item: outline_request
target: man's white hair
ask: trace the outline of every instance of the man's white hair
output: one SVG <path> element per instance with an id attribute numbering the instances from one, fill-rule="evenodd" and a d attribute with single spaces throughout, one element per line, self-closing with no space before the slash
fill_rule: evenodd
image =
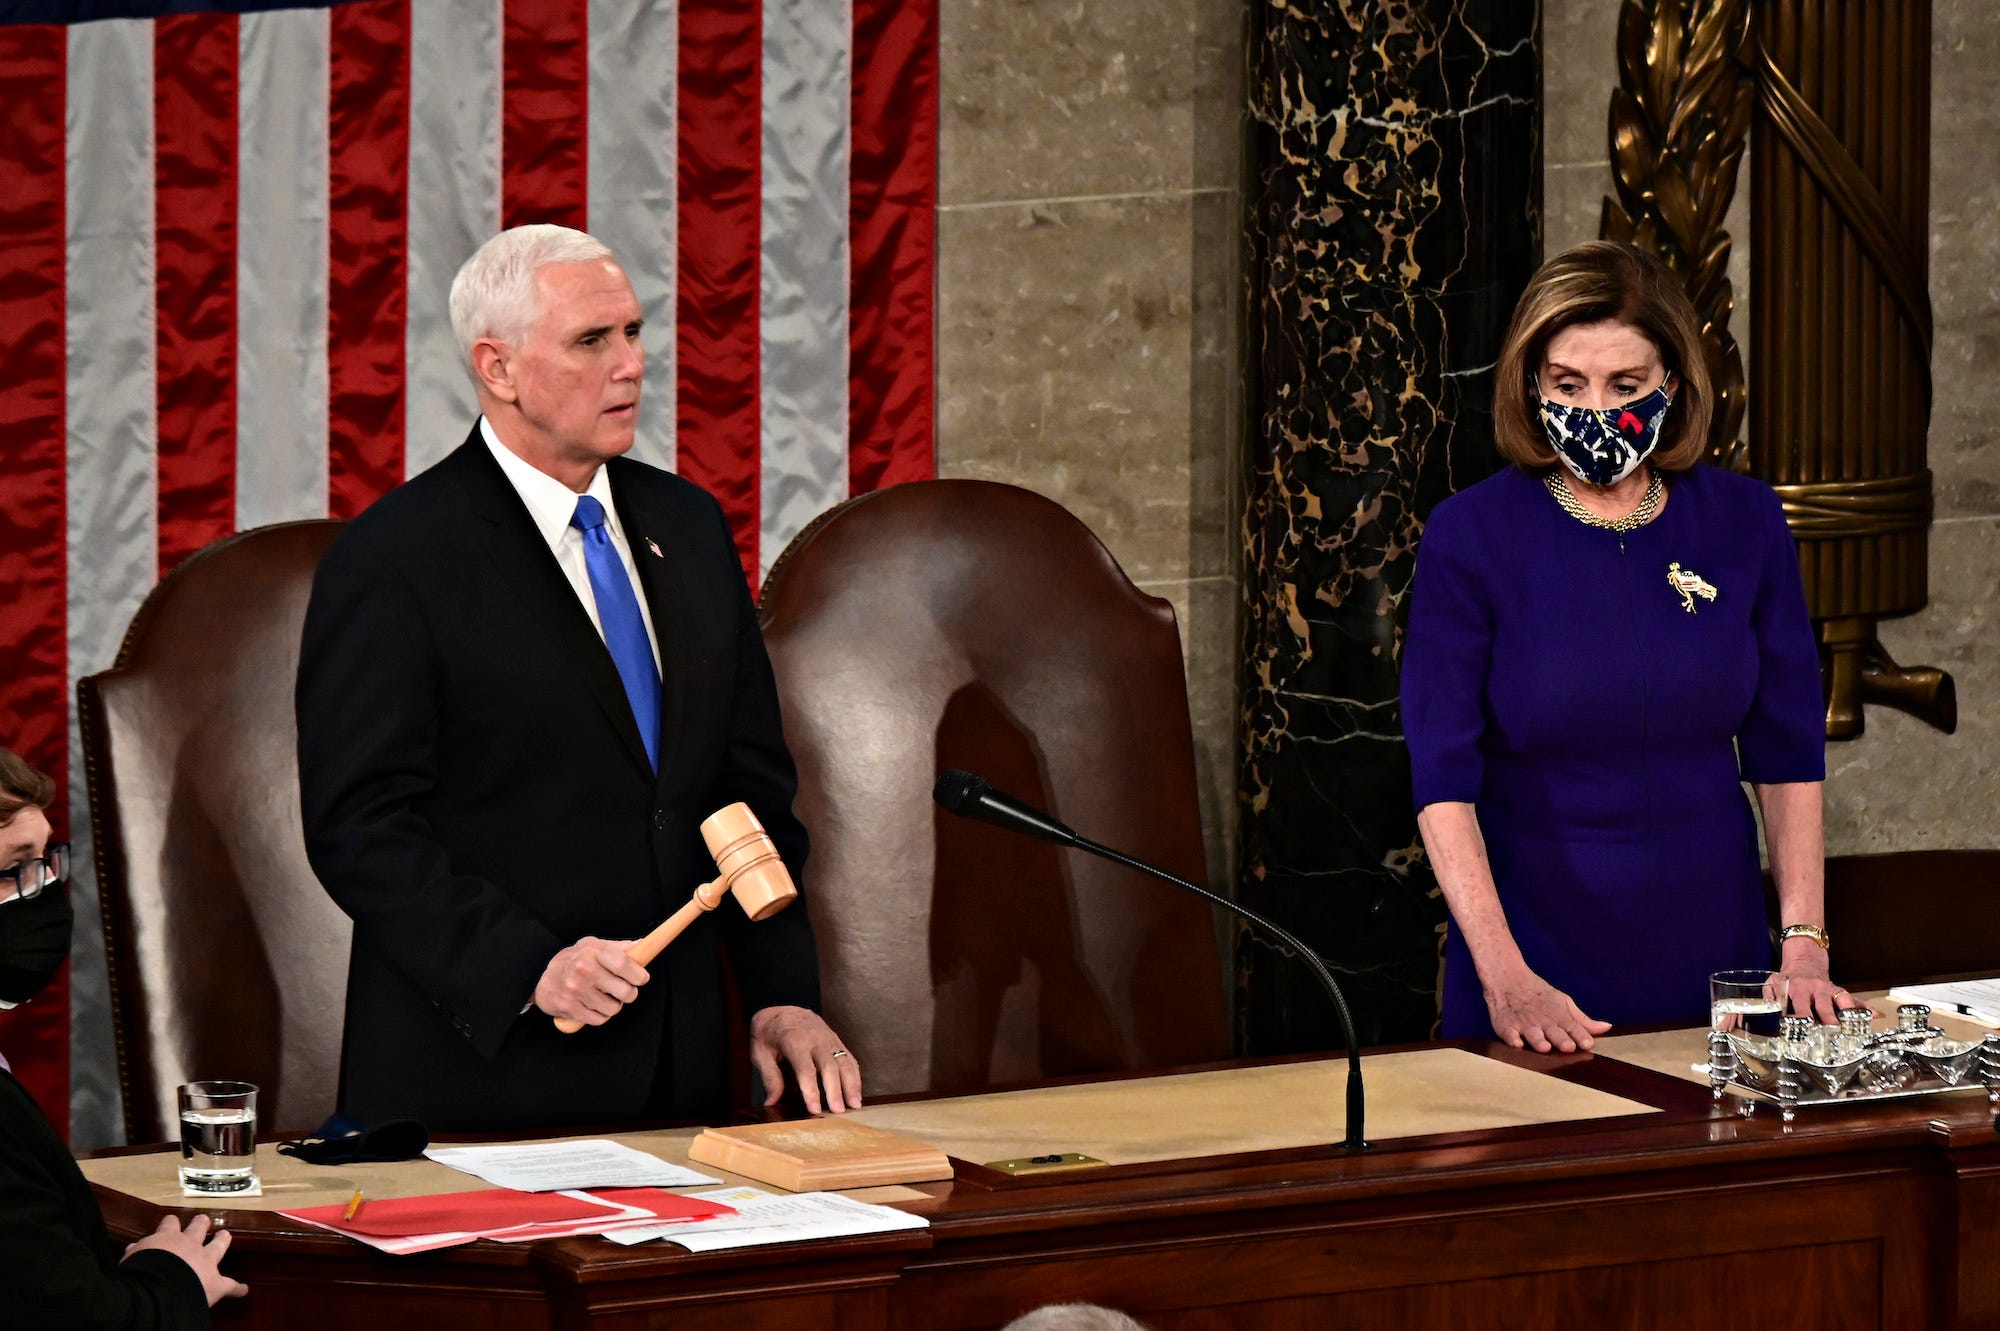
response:
<path id="1" fill-rule="evenodd" d="M 1020 1316 L 1005 1326 L 1001 1331 L 1146 1331 L 1145 1327 L 1125 1313 L 1097 1305 L 1085 1303 L 1065 1303 L 1045 1306 Z"/>
<path id="2" fill-rule="evenodd" d="M 450 288 L 449 306 L 452 329 L 461 354 L 461 363 L 477 382 L 470 355 L 475 342 L 484 337 L 520 341 L 539 312 L 535 274 L 542 268 L 557 264 L 608 260 L 616 263 L 615 255 L 600 241 L 583 231 L 552 224 L 529 224 L 502 231 L 485 242 L 459 269 Z"/>

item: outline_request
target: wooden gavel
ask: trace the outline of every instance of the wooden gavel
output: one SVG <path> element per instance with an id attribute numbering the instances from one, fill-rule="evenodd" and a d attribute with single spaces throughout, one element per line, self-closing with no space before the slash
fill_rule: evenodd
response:
<path id="1" fill-rule="evenodd" d="M 771 839 L 747 804 L 739 802 L 721 809 L 702 822 L 699 829 L 719 871 L 716 878 L 697 887 L 690 901 L 648 934 L 629 945 L 625 954 L 642 966 L 648 964 L 703 913 L 714 910 L 726 896 L 733 895 L 752 921 L 761 921 L 785 908 L 797 897 L 797 890 Z M 584 1024 L 568 1018 L 556 1018 L 553 1024 L 565 1034 L 576 1033 Z"/>

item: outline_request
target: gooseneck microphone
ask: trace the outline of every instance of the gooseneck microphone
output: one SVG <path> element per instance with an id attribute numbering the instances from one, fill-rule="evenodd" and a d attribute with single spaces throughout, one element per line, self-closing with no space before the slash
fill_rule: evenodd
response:
<path id="1" fill-rule="evenodd" d="M 1341 992 L 1321 957 L 1295 936 L 1272 921 L 1212 891 L 1124 853 L 1084 838 L 1055 818 L 1000 791 L 972 773 L 954 769 L 941 773 L 932 792 L 935 802 L 951 812 L 1046 841 L 1077 848 L 1180 887 L 1233 914 L 1270 936 L 1313 971 L 1333 1001 L 1346 1041 L 1349 1067 L 1346 1091 L 1346 1135 L 1341 1148 L 1352 1151 L 1369 1149 L 1365 1136 L 1365 1103 L 1357 1040 L 1351 1014 Z"/>

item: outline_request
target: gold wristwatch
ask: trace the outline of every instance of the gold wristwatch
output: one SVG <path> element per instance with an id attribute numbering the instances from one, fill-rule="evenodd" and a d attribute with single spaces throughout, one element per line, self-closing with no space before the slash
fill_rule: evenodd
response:
<path id="1" fill-rule="evenodd" d="M 1817 925 L 1807 924 L 1792 924 L 1784 928 L 1779 935 L 1780 944 L 1794 937 L 1806 937 L 1819 945 L 1824 950 L 1830 949 L 1830 938 L 1825 929 Z"/>

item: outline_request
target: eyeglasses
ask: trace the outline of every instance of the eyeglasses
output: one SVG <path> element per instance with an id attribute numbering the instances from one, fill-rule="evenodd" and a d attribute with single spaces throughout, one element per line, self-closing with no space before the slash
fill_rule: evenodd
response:
<path id="1" fill-rule="evenodd" d="M 25 860 L 14 866 L 0 870 L 0 902 L 18 899 L 23 900 L 37 898 L 46 887 L 66 883 L 70 875 L 70 847 L 68 843 L 59 843 L 47 848 L 45 855 Z"/>

